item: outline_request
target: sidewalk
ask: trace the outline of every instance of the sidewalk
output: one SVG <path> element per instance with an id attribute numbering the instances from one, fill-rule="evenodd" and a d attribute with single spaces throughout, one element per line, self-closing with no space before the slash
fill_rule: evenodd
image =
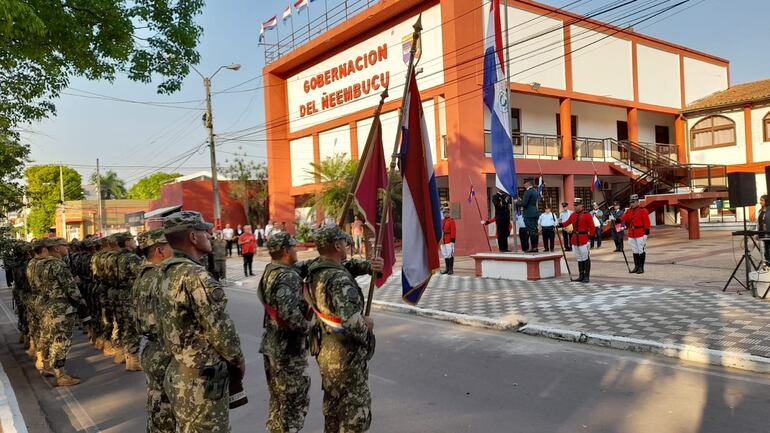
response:
<path id="1" fill-rule="evenodd" d="M 559 279 L 529 282 L 477 278 L 473 276 L 473 261 L 468 257 L 457 258 L 454 276 L 435 275 L 417 308 L 401 302 L 400 273 L 396 273 L 385 286 L 375 292 L 375 306 L 393 311 L 430 317 L 470 325 L 488 327 L 577 342 L 662 355 L 695 362 L 725 366 L 759 372 L 770 372 L 770 316 L 766 315 L 770 301 L 755 299 L 748 293 L 738 294 L 734 282 L 725 293 L 721 291 L 743 250 L 728 232 L 702 232 L 702 240 L 688 242 L 686 231 L 675 228 L 654 228 L 650 239 L 645 275 L 629 275 L 622 254 L 613 252 L 614 244 L 606 240 L 602 247 L 591 251 L 593 263 L 592 284 L 571 283 L 566 276 Z M 256 284 L 259 275 L 242 280 L 239 261 L 232 260 L 227 263 L 241 286 Z M 316 257 L 315 251 L 300 252 L 300 259 Z M 567 252 L 571 266 L 575 268 L 574 256 Z M 255 272 L 265 265 L 255 262 Z"/>
<path id="2" fill-rule="evenodd" d="M 388 310 L 415 314 L 472 325 L 513 330 L 527 334 L 640 352 L 648 352 L 690 361 L 730 367 L 758 372 L 770 372 L 770 320 L 767 316 L 767 303 L 749 296 L 687 288 L 670 288 L 592 283 L 586 284 L 572 283 L 565 279 L 534 282 L 523 282 L 440 275 L 433 278 L 418 307 L 411 307 L 401 302 L 401 288 L 396 277 L 375 293 L 375 305 Z"/>

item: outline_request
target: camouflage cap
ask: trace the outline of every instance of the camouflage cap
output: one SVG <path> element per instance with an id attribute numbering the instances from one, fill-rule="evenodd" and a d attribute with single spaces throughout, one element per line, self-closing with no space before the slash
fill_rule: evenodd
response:
<path id="1" fill-rule="evenodd" d="M 347 233 L 345 232 L 335 224 L 325 224 L 313 232 L 313 239 L 319 249 L 330 245 L 339 240 L 344 240 L 349 244 L 353 243 L 352 237 Z"/>
<path id="2" fill-rule="evenodd" d="M 114 240 L 116 242 L 125 242 L 134 238 L 134 236 L 129 232 L 118 232 L 120 233 L 116 233 L 111 236 Z"/>
<path id="3" fill-rule="evenodd" d="M 62 246 L 69 246 L 69 243 L 64 239 L 59 237 L 55 237 L 53 238 L 47 238 L 45 242 L 47 247 Z"/>
<path id="4" fill-rule="evenodd" d="M 114 233 L 103 238 L 102 238 L 101 242 L 103 246 L 117 246 L 117 238 Z"/>
<path id="5" fill-rule="evenodd" d="M 299 245 L 299 242 L 295 239 L 287 232 L 279 232 L 272 235 L 267 243 L 267 247 L 270 252 L 276 252 L 283 248 L 288 248 Z"/>
<path id="6" fill-rule="evenodd" d="M 164 234 L 168 234 L 186 230 L 196 230 L 209 231 L 213 226 L 213 224 L 205 222 L 201 214 L 202 213 L 191 211 L 181 211 L 170 215 L 164 218 L 163 225 Z"/>
<path id="7" fill-rule="evenodd" d="M 76 239 L 72 239 L 69 244 L 71 248 L 80 248 L 83 246 L 83 242 L 75 238 Z"/>
<path id="8" fill-rule="evenodd" d="M 139 248 L 142 250 L 153 246 L 157 244 L 168 243 L 164 235 L 164 229 L 157 229 L 155 230 L 147 231 L 139 234 L 137 238 Z"/>

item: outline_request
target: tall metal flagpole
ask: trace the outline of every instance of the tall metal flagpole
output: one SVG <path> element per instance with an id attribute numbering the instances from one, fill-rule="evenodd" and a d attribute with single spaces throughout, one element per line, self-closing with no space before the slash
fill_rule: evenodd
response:
<path id="1" fill-rule="evenodd" d="M 511 86 L 510 71 L 509 37 L 508 12 L 508 1 L 504 0 L 504 5 L 505 9 L 503 15 L 504 15 L 505 37 L 505 58 L 506 80 L 506 92 L 509 109 L 509 113 L 507 113 L 510 117 L 510 100 L 511 94 L 510 90 Z M 513 239 L 513 250 L 515 253 L 518 249 L 518 219 L 517 217 L 515 226 L 517 230 L 514 234 Z M 512 129 L 512 124 L 509 120 L 509 129 L 508 133 L 511 138 L 513 138 Z M 511 201 L 514 208 L 513 215 L 516 215 L 515 208 L 515 202 Z M 516 195 L 518 201 L 518 191 L 512 191 L 512 193 Z M 509 150 L 513 153 L 513 147 Z M 513 156 L 515 160 L 515 155 L 513 155 Z"/>
<path id="2" fill-rule="evenodd" d="M 391 159 L 388 180 L 388 187 L 383 202 L 383 211 L 381 217 L 375 244 L 373 257 L 379 257 L 382 245 L 383 231 L 382 229 L 390 217 L 391 212 L 392 190 L 400 153 L 398 142 L 401 134 L 397 134 Z M 404 86 L 404 90 L 401 103 L 401 116 L 398 128 L 399 132 L 402 129 L 404 117 L 408 115 L 405 109 L 406 99 L 409 94 L 411 79 L 414 73 L 415 65 L 415 58 L 418 42 L 420 38 L 422 27 L 420 14 L 417 21 L 413 26 L 414 29 L 410 51 L 410 58 Z M 370 314 L 376 280 L 375 274 L 373 271 L 370 283 L 365 313 L 366 317 Z"/>
<path id="3" fill-rule="evenodd" d="M 98 213 L 99 223 L 98 227 L 99 231 L 99 237 L 102 237 L 104 234 L 104 218 L 103 205 L 101 184 L 100 167 L 99 160 L 97 157 L 96 162 L 97 186 L 98 195 L 97 193 L 97 199 Z"/>
<path id="4" fill-rule="evenodd" d="M 60 162 L 59 168 L 60 180 L 60 198 L 62 209 L 62 216 L 63 238 L 68 241 L 68 233 L 67 226 L 66 211 L 64 191 L 63 168 Z"/>
<path id="5" fill-rule="evenodd" d="M 324 0 L 325 6 L 325 15 L 326 31 L 330 30 L 329 29 L 328 18 L 328 0 Z"/>
<path id="6" fill-rule="evenodd" d="M 294 16 L 293 12 L 289 17 L 291 23 L 292 37 L 292 47 L 293 49 L 296 48 L 295 39 L 295 31 L 293 23 L 293 14 Z"/>

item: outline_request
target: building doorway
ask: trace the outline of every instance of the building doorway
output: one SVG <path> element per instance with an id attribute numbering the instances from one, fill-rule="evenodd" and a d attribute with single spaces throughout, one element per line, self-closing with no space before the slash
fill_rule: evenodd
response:
<path id="1" fill-rule="evenodd" d="M 629 139 L 628 132 L 628 125 L 626 121 L 617 121 L 616 128 L 616 136 L 618 141 L 626 141 Z"/>

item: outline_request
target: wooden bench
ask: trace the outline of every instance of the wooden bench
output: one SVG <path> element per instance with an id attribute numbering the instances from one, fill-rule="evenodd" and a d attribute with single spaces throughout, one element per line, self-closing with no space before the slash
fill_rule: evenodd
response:
<path id="1" fill-rule="evenodd" d="M 560 277 L 562 273 L 562 255 L 554 252 L 545 252 L 543 253 L 478 253 L 470 256 L 475 260 L 475 275 L 487 278 L 493 278 L 515 280 L 536 280 Z"/>

